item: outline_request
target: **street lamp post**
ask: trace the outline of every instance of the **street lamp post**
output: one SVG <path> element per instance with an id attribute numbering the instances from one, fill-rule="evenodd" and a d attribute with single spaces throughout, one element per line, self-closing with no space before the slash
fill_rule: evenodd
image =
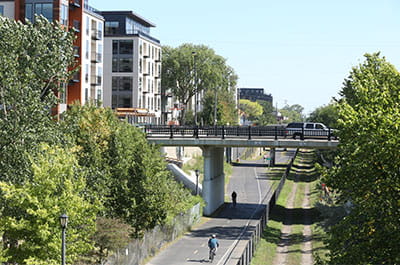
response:
<path id="1" fill-rule="evenodd" d="M 218 125 L 217 124 L 217 88 L 215 88 L 215 95 L 214 110 L 214 126 Z"/>
<path id="2" fill-rule="evenodd" d="M 196 195 L 199 195 L 198 189 L 199 175 L 199 170 L 197 169 L 195 170 L 196 178 Z"/>
<path id="3" fill-rule="evenodd" d="M 65 241 L 65 231 L 67 226 L 68 220 L 68 216 L 66 214 L 62 214 L 59 218 L 60 219 L 60 223 L 62 230 L 62 246 L 61 261 L 61 265 L 65 265 L 66 246 Z"/>
<path id="4" fill-rule="evenodd" d="M 197 54 L 194 50 L 192 53 L 193 59 L 194 70 L 193 68 L 194 76 L 194 80 L 195 98 L 194 115 L 195 122 L 196 126 L 198 124 L 197 113 L 198 96 L 197 85 L 197 75 L 196 62 L 196 58 Z"/>

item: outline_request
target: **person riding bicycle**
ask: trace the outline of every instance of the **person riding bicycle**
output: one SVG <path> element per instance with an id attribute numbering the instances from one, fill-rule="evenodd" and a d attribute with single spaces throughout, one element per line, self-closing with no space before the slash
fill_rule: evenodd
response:
<path id="1" fill-rule="evenodd" d="M 209 253 L 209 259 L 212 260 L 213 260 L 213 256 L 214 256 L 216 251 L 219 246 L 219 241 L 217 239 L 215 234 L 214 233 L 208 241 Z"/>

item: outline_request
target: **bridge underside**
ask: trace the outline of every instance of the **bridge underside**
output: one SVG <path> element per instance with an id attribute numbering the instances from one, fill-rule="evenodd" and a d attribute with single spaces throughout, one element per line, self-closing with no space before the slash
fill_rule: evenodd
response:
<path id="1" fill-rule="evenodd" d="M 217 139 L 219 138 L 212 139 L 208 138 L 204 139 L 200 138 L 176 138 L 172 139 L 164 138 L 148 138 L 148 142 L 163 146 L 196 146 L 202 148 L 204 159 L 204 177 L 202 185 L 202 196 L 205 201 L 206 205 L 203 210 L 204 215 L 209 216 L 224 203 L 224 171 L 223 167 L 224 161 L 224 147 L 270 147 L 271 149 L 280 148 L 292 148 L 315 149 L 336 149 L 339 143 L 338 141 L 318 140 L 307 139 L 305 140 L 281 139 L 277 140 L 271 139 Z"/>

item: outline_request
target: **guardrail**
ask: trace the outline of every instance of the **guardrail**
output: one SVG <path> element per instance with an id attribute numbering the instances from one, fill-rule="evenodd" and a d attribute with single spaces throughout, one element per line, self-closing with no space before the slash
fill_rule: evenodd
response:
<path id="1" fill-rule="evenodd" d="M 144 130 L 148 138 L 168 138 L 172 139 L 177 138 L 219 138 L 223 139 L 228 138 L 247 138 L 249 141 L 253 138 L 272 137 L 276 140 L 280 138 L 296 138 L 298 135 L 302 141 L 307 138 L 312 138 L 327 139 L 329 142 L 332 138 L 336 138 L 334 135 L 334 131 L 330 129 L 326 130 L 307 130 L 303 129 L 293 130 L 286 130 L 286 128 L 281 126 L 188 126 L 166 125 L 145 125 Z"/>

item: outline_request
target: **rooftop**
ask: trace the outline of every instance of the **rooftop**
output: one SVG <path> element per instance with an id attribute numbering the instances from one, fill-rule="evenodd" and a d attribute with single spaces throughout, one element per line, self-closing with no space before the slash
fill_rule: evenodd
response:
<path id="1" fill-rule="evenodd" d="M 136 21 L 145 26 L 149 27 L 153 27 L 157 26 L 153 23 L 143 18 L 135 13 L 131 11 L 99 11 L 100 14 L 104 16 L 105 15 L 113 15 L 126 16 Z"/>

